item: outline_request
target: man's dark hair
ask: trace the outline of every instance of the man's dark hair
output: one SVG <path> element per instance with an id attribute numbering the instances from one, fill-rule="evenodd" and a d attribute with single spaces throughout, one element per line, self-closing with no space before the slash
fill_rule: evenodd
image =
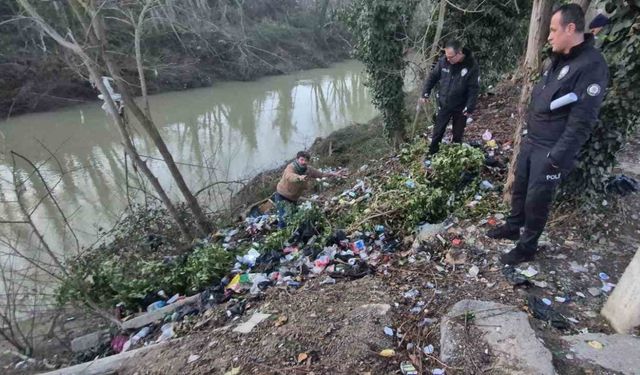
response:
<path id="1" fill-rule="evenodd" d="M 304 157 L 305 159 L 310 160 L 311 158 L 311 157 L 309 153 L 305 151 L 299 151 L 296 156 L 296 160 L 297 159 L 301 157 Z"/>
<path id="2" fill-rule="evenodd" d="M 564 4 L 554 10 L 553 15 L 560 12 L 561 16 L 561 25 L 564 27 L 571 23 L 575 24 L 576 32 L 584 32 L 585 28 L 585 14 L 580 5 L 573 3 L 569 4 Z"/>
<path id="3" fill-rule="evenodd" d="M 445 48 L 450 48 L 454 50 L 454 52 L 458 53 L 461 52 L 462 48 L 462 45 L 460 41 L 453 39 L 448 41 L 447 41 L 445 45 Z"/>

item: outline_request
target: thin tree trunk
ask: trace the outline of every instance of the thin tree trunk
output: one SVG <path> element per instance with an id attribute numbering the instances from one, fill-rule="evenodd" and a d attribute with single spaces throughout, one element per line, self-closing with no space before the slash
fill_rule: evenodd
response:
<path id="1" fill-rule="evenodd" d="M 573 0 L 570 2 L 577 4 L 581 6 L 582 10 L 586 13 L 591 3 L 591 0 Z"/>
<path id="2" fill-rule="evenodd" d="M 150 137 L 158 149 L 179 189 L 186 201 L 196 220 L 197 225 L 202 235 L 207 235 L 211 230 L 210 224 L 197 200 L 190 190 L 185 181 L 174 160 L 172 155 L 153 121 L 146 116 L 134 100 L 128 89 L 129 88 L 120 74 L 120 69 L 116 65 L 104 47 L 107 42 L 106 34 L 102 20 L 98 15 L 92 13 L 93 26 L 102 49 L 101 57 L 104 59 L 110 74 L 113 78 L 125 103 L 126 108 L 133 114 Z"/>
<path id="3" fill-rule="evenodd" d="M 513 153 L 510 162 L 508 175 L 504 190 L 503 199 L 507 203 L 511 201 L 512 189 L 515 178 L 517 159 L 520 149 L 522 134 L 526 117 L 527 106 L 529 101 L 534 83 L 532 79 L 540 69 L 540 51 L 546 41 L 548 34 L 551 16 L 552 4 L 551 0 L 535 0 L 533 6 L 530 22 L 527 49 L 524 62 L 521 69 L 523 80 L 522 88 L 517 110 L 517 118 L 513 144 Z"/>
<path id="4" fill-rule="evenodd" d="M 441 0 L 440 5 L 437 25 L 436 32 L 432 46 L 430 54 L 428 57 L 429 61 L 433 61 L 433 59 L 437 56 L 439 43 L 441 38 L 445 18 L 447 2 L 446 0 Z"/>
<path id="5" fill-rule="evenodd" d="M 63 37 L 48 24 L 43 19 L 31 5 L 28 0 L 18 0 L 19 3 L 25 10 L 37 23 L 43 30 L 59 44 L 75 53 L 83 62 L 89 74 L 91 79 L 103 96 L 112 117 L 117 126 L 123 140 L 126 152 L 130 155 L 137 166 L 151 183 L 165 206 L 187 240 L 191 241 L 193 237 L 189 229 L 184 222 L 179 213 L 153 173 L 146 164 L 140 157 L 135 146 L 132 142 L 123 118 L 118 114 L 119 112 L 116 106 L 93 64 L 93 60 L 89 57 L 77 42 L 68 40 Z"/>

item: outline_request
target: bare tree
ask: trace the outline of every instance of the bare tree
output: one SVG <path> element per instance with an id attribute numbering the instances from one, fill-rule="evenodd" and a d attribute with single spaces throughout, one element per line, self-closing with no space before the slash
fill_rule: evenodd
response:
<path id="1" fill-rule="evenodd" d="M 82 2 L 75 0 L 68 2 L 72 12 L 81 26 L 86 42 L 82 46 L 71 30 L 67 30 L 64 36 L 42 17 L 29 0 L 18 0 L 19 4 L 43 31 L 63 47 L 69 50 L 80 59 L 92 82 L 99 90 L 109 113 L 119 129 L 127 153 L 149 181 L 164 204 L 180 228 L 185 238 L 189 240 L 193 238 L 191 233 L 164 189 L 138 152 L 132 141 L 128 123 L 121 107 L 112 96 L 101 77 L 101 71 L 107 72 L 114 80 L 127 112 L 132 114 L 152 140 L 160 153 L 180 191 L 185 199 L 196 220 L 200 234 L 205 236 L 210 230 L 210 224 L 197 200 L 188 187 L 157 127 L 151 118 L 146 99 L 146 86 L 142 64 L 142 55 L 139 49 L 139 39 L 145 16 L 155 0 L 146 0 L 136 19 L 131 12 L 125 14 L 131 20 L 138 20 L 134 23 L 128 21 L 125 16 L 121 19 L 115 15 L 122 14 L 123 10 L 108 8 L 106 2 L 97 5 L 95 1 Z M 145 100 L 145 110 L 141 109 L 134 99 L 130 89 L 130 84 L 124 79 L 111 51 L 103 14 L 108 9 L 112 10 L 115 18 L 126 24 L 132 24 L 134 28 L 134 40 L 139 78 Z"/>
<path id="2" fill-rule="evenodd" d="M 530 21 L 527 48 L 524 61 L 519 75 L 521 76 L 523 81 L 520 97 L 517 108 L 517 114 L 516 129 L 514 134 L 513 153 L 510 162 L 508 175 L 504 191 L 503 200 L 510 203 L 513 184 L 515 180 L 515 171 L 518 157 L 520 150 L 522 134 L 526 117 L 527 106 L 530 98 L 534 83 L 533 78 L 540 69 L 541 60 L 540 53 L 547 39 L 551 17 L 552 5 L 552 1 L 548 0 L 534 0 Z"/>

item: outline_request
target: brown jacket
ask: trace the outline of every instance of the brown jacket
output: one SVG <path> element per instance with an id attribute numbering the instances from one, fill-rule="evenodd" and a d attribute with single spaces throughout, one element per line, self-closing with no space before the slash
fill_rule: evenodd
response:
<path id="1" fill-rule="evenodd" d="M 325 177 L 323 173 L 311 167 L 307 167 L 306 176 L 307 176 L 305 180 L 300 179 L 301 175 L 296 174 L 293 163 L 290 163 L 285 169 L 281 178 L 277 185 L 276 191 L 284 197 L 292 201 L 297 201 L 309 186 L 309 178 L 320 178 Z"/>

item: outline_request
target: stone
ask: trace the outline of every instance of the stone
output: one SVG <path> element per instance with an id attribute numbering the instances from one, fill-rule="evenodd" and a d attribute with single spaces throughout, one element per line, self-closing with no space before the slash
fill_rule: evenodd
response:
<path id="1" fill-rule="evenodd" d="M 197 294 L 183 299 L 159 309 L 136 317 L 130 320 L 123 322 L 122 327 L 123 330 L 137 329 L 163 319 L 167 315 L 172 313 L 180 307 L 188 304 L 200 302 L 200 294 Z"/>
<path id="2" fill-rule="evenodd" d="M 629 333 L 636 327 L 640 327 L 640 250 L 638 250 L 629 264 L 619 281 L 616 288 L 608 299 L 601 313 L 611 324 L 614 329 L 619 333 Z"/>
<path id="3" fill-rule="evenodd" d="M 489 347 L 495 357 L 492 369 L 498 373 L 504 373 L 526 375 L 554 375 L 555 371 L 552 362 L 552 355 L 537 338 L 529 323 L 527 314 L 514 307 L 492 302 L 469 300 L 462 300 L 454 305 L 444 318 L 441 324 L 441 360 L 451 366 L 464 355 L 459 349 L 464 340 L 469 340 L 463 323 L 459 318 L 468 312 L 474 313 L 474 318 L 466 324 L 473 324 L 483 335 L 482 339 Z M 470 345 L 481 345 L 477 341 Z"/>
<path id="4" fill-rule="evenodd" d="M 267 319 L 271 316 L 270 314 L 254 313 L 249 320 L 243 323 L 238 325 L 233 331 L 234 332 L 245 334 L 249 333 L 259 324 L 263 321 Z"/>
<path id="5" fill-rule="evenodd" d="M 78 353 L 87 351 L 97 347 L 102 344 L 110 341 L 110 334 L 109 330 L 103 330 L 89 334 L 76 338 L 71 341 L 71 348 L 74 353 Z"/>
<path id="6" fill-rule="evenodd" d="M 445 223 L 433 224 L 426 223 L 420 227 L 420 230 L 417 236 L 417 240 L 426 242 L 433 239 L 436 235 L 441 233 L 445 231 Z"/>
<path id="7" fill-rule="evenodd" d="M 601 290 L 599 288 L 593 287 L 591 288 L 589 288 L 588 291 L 593 297 L 596 297 L 600 295 L 601 294 Z"/>
<path id="8" fill-rule="evenodd" d="M 571 345 L 571 350 L 577 359 L 585 360 L 591 363 L 612 371 L 616 371 L 626 375 L 639 374 L 640 368 L 640 338 L 628 335 L 619 334 L 609 335 L 598 333 L 587 333 L 578 335 L 561 337 L 563 340 Z M 588 344 L 594 341 L 602 344 L 602 348 L 598 349 Z"/>

